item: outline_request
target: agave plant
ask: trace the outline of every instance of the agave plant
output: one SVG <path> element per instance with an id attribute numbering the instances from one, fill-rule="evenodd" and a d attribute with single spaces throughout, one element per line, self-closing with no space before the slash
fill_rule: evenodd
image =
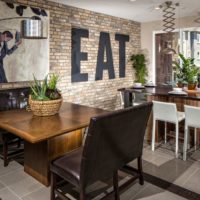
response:
<path id="1" fill-rule="evenodd" d="M 47 84 L 48 86 L 47 81 L 48 75 L 46 75 L 45 79 L 42 81 L 37 80 L 35 76 L 33 74 L 34 81 L 34 85 L 29 86 L 31 87 L 32 94 L 31 95 L 33 99 L 38 100 L 48 100 L 50 99 L 46 96 Z"/>
<path id="2" fill-rule="evenodd" d="M 54 74 L 53 73 L 50 77 L 49 82 L 48 79 L 48 75 L 45 76 L 44 80 L 41 81 L 36 79 L 34 75 L 33 74 L 34 81 L 34 85 L 30 85 L 31 89 L 32 95 L 31 93 L 32 99 L 41 101 L 57 99 L 61 98 L 61 94 L 60 93 L 57 89 L 56 86 L 59 79 L 59 76 Z"/>

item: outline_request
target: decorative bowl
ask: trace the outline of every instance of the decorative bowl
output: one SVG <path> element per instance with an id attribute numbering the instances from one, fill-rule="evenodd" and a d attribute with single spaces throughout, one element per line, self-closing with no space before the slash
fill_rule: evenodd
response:
<path id="1" fill-rule="evenodd" d="M 134 83 L 134 87 L 141 87 L 142 85 L 142 83 L 136 82 Z"/>
<path id="2" fill-rule="evenodd" d="M 54 100 L 49 100 L 43 101 L 33 100 L 30 94 L 29 98 L 29 102 L 30 108 L 34 115 L 39 116 L 49 116 L 54 115 L 58 113 L 62 103 L 62 98 Z"/>
<path id="3" fill-rule="evenodd" d="M 182 88 L 176 87 L 172 89 L 174 90 L 172 91 L 178 92 L 182 92 Z"/>

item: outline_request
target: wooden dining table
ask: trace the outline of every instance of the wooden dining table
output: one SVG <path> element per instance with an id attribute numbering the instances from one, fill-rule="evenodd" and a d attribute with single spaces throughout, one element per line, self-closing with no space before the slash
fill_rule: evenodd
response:
<path id="1" fill-rule="evenodd" d="M 29 174 L 45 185 L 48 186 L 50 183 L 50 172 L 49 167 L 51 161 L 60 156 L 81 146 L 82 145 L 83 129 L 89 125 L 90 119 L 92 117 L 107 113 L 108 111 L 96 108 L 70 103 L 63 103 L 60 110 L 58 114 L 51 116 L 46 117 L 42 117 L 34 116 L 32 113 L 22 109 L 16 110 L 4 111 L 0 112 L 0 128 L 4 129 L 24 139 L 24 170 Z"/>

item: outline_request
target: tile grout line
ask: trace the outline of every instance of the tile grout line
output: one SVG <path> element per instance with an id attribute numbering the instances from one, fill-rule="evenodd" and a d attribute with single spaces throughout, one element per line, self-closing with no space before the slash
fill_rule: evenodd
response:
<path id="1" fill-rule="evenodd" d="M 134 194 L 132 198 L 134 199 L 137 195 L 138 195 L 145 189 L 150 185 L 147 181 L 144 181 L 148 184 L 142 188 L 138 193 L 136 192 L 135 196 Z"/>
<path id="2" fill-rule="evenodd" d="M 200 170 L 200 169 L 197 168 L 197 169 L 194 170 L 193 173 L 190 174 L 188 178 L 187 176 L 187 179 L 183 182 L 182 186 L 184 186 L 186 183 L 191 177 L 192 176 L 198 171 L 199 169 Z"/>
<path id="3" fill-rule="evenodd" d="M 39 190 L 42 188 L 44 188 L 44 186 L 40 186 L 40 187 L 34 190 L 23 195 L 21 198 L 25 197 L 29 195 L 34 192 L 38 191 Z"/>
<path id="4" fill-rule="evenodd" d="M 34 192 L 42 188 L 43 187 L 45 187 L 41 185 L 39 188 L 32 190 L 34 191 L 28 192 L 21 197 L 20 198 L 20 199 L 32 193 L 33 192 Z M 6 187 L 10 188 L 8 189 L 10 190 L 19 197 L 17 193 L 13 190 L 11 190 L 13 189 L 9 187 L 13 184 L 10 185 Z M 26 176 L 28 177 L 25 177 L 25 179 L 29 179 L 31 177 Z M 36 181 L 37 182 L 33 182 L 36 184 L 40 183 Z M 32 181 L 31 179 L 30 181 Z M 35 180 L 34 179 L 34 181 L 35 181 Z M 19 182 L 20 182 L 20 181 L 19 180 Z"/>
<path id="5" fill-rule="evenodd" d="M 5 188 L 0 189 L 1 192 L 3 190 L 6 189 L 8 190 L 20 200 L 22 200 L 20 196 L 19 196 L 7 186 L 3 187 Z M 1 198 L 1 197 L 0 196 L 0 198 Z M 2 200 L 3 200 L 3 199 L 2 198 Z"/>
<path id="6" fill-rule="evenodd" d="M 0 176 L 0 180 L 1 178 L 1 177 L 5 176 L 18 171 L 19 171 L 23 170 L 19 168 L 18 170 L 18 168 L 15 170 L 13 170 L 1 175 Z"/>
<path id="7" fill-rule="evenodd" d="M 9 187 L 13 184 L 9 185 L 7 185 L 3 182 L 1 181 L 3 180 L 0 179 L 0 183 L 4 186 L 1 190 L 0 188 L 0 191 L 6 188 L 19 198 L 21 199 L 19 200 L 22 200 L 22 198 L 32 193 L 33 192 L 34 192 L 44 187 L 44 186 L 41 185 L 39 188 L 35 189 L 32 191 L 25 194 L 21 197 L 13 190 Z M 24 172 L 23 171 L 20 167 L 15 170 L 13 170 L 5 174 L 4 174 L 1 176 L 0 177 L 1 178 L 1 177 L 5 176 L 6 176 L 15 172 L 22 172 L 20 171 Z M 28 176 L 24 178 L 30 178 Z M 40 182 L 35 182 L 37 184 Z"/>
<path id="8" fill-rule="evenodd" d="M 1 190 L 6 187 L 7 187 L 6 184 L 4 184 L 0 179 L 0 183 L 4 186 L 2 189 L 0 189 Z"/>
<path id="9" fill-rule="evenodd" d="M 8 187 L 7 188 L 8 190 L 16 196 L 21 200 L 23 199 L 19 196 L 13 191 Z"/>

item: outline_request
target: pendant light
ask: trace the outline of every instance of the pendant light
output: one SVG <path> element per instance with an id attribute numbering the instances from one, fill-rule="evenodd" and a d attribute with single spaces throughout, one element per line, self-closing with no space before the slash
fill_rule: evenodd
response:
<path id="1" fill-rule="evenodd" d="M 175 49 L 172 48 L 173 34 L 174 29 L 175 31 L 174 24 L 175 26 L 174 20 L 175 22 L 175 9 L 178 5 L 179 7 L 179 3 L 177 3 L 173 4 L 172 1 L 166 1 L 162 6 L 161 4 L 161 8 L 163 8 L 163 27 L 164 27 L 163 31 L 166 32 L 167 35 L 166 40 L 166 48 L 161 51 L 161 53 L 166 54 L 176 54 L 176 53 Z"/>
<path id="2" fill-rule="evenodd" d="M 197 18 L 195 18 L 194 22 L 198 24 L 200 24 L 200 12 L 198 12 L 198 14 Z"/>

